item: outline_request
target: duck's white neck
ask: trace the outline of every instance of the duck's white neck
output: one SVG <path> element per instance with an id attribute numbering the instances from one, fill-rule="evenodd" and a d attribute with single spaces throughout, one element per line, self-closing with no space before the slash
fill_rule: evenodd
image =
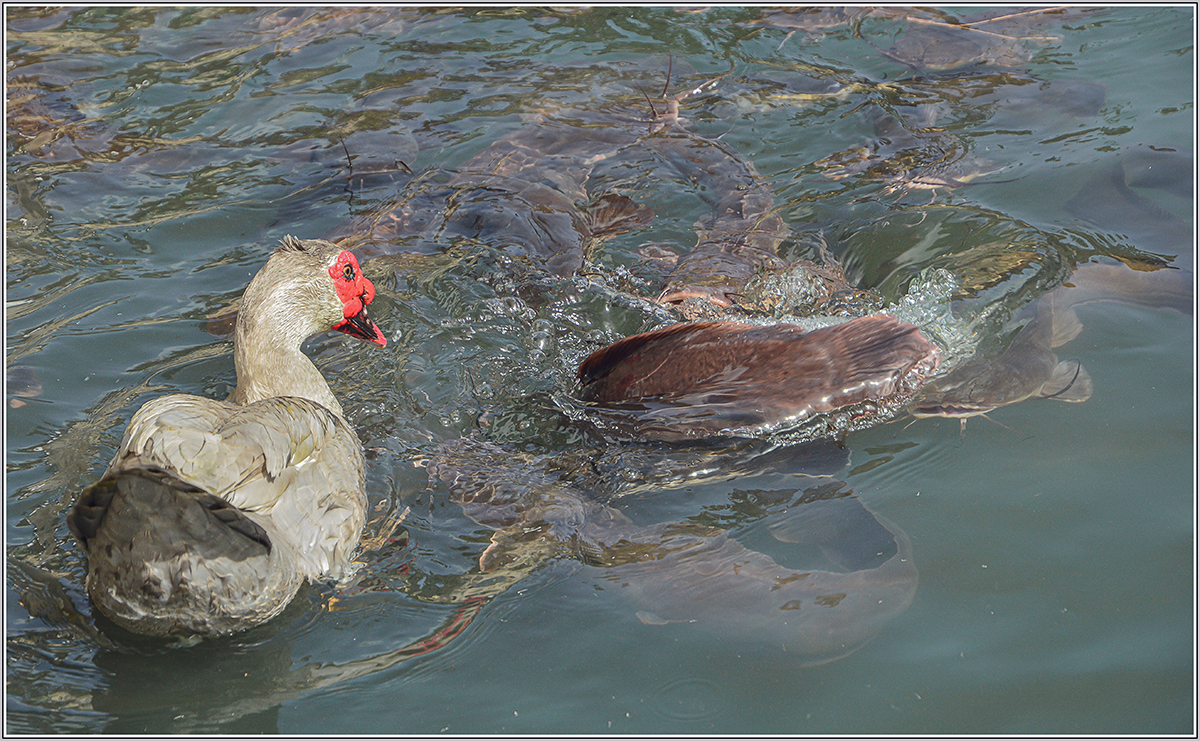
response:
<path id="1" fill-rule="evenodd" d="M 280 277 L 269 262 L 247 289 L 236 325 L 234 357 L 238 384 L 229 400 L 234 403 L 245 404 L 277 396 L 295 396 L 315 401 L 341 416 L 342 409 L 319 370 L 299 349 L 306 338 L 320 331 L 327 330 L 332 323 L 327 317 L 313 317 L 311 291 L 296 278 L 289 276 Z"/>
<path id="2" fill-rule="evenodd" d="M 297 348 L 286 348 L 275 345 L 259 345 L 252 350 L 239 348 L 235 344 L 235 364 L 238 382 L 230 401 L 237 404 L 249 404 L 263 399 L 280 396 L 302 397 L 317 402 L 342 417 L 343 410 L 320 372 L 308 357 Z"/>

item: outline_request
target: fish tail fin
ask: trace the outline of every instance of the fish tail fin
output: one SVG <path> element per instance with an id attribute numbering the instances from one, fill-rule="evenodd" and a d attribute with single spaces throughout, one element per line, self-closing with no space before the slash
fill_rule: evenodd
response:
<path id="1" fill-rule="evenodd" d="M 1042 387 L 1039 394 L 1042 398 L 1047 398 L 1076 403 L 1086 401 L 1091 397 L 1093 390 L 1093 383 L 1091 377 L 1078 361 L 1062 361 L 1056 367 L 1050 379 Z"/>
<path id="2" fill-rule="evenodd" d="M 1076 338 L 1082 330 L 1082 325 L 1075 311 L 1070 308 L 1061 308 L 1055 307 L 1053 318 L 1051 344 L 1051 348 L 1057 348 Z"/>
<path id="3" fill-rule="evenodd" d="M 649 224 L 654 215 L 652 210 L 638 204 L 630 198 L 623 195 L 608 193 L 597 198 L 588 204 L 584 210 L 592 236 L 597 238 L 613 236 Z"/>

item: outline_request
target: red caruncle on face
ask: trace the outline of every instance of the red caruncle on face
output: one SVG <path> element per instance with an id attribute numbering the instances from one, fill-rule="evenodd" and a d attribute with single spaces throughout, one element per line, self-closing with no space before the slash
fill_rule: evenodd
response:
<path id="1" fill-rule="evenodd" d="M 328 269 L 329 274 L 334 282 L 337 293 L 343 304 L 344 316 L 348 318 L 355 316 L 374 299 L 375 291 L 373 283 L 363 275 L 356 258 L 350 251 L 342 251 Z"/>

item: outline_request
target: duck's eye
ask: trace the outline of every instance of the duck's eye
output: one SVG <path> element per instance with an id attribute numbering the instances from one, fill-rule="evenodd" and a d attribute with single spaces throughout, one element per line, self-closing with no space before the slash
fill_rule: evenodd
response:
<path id="1" fill-rule="evenodd" d="M 355 277 L 355 270 L 352 264 L 346 263 L 343 268 L 343 274 L 346 280 L 353 281 Z"/>

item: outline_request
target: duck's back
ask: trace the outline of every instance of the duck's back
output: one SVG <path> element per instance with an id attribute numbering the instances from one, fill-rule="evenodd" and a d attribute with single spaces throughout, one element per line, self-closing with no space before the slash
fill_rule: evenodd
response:
<path id="1" fill-rule="evenodd" d="M 305 579 L 343 577 L 365 520 L 363 457 L 357 436 L 341 417 L 313 401 L 296 397 L 276 397 L 241 406 L 188 395 L 173 395 L 150 401 L 137 412 L 105 477 L 83 493 L 68 522 L 86 547 L 91 563 L 87 589 L 112 617 L 141 633 L 228 632 L 265 621 L 283 609 Z"/>

